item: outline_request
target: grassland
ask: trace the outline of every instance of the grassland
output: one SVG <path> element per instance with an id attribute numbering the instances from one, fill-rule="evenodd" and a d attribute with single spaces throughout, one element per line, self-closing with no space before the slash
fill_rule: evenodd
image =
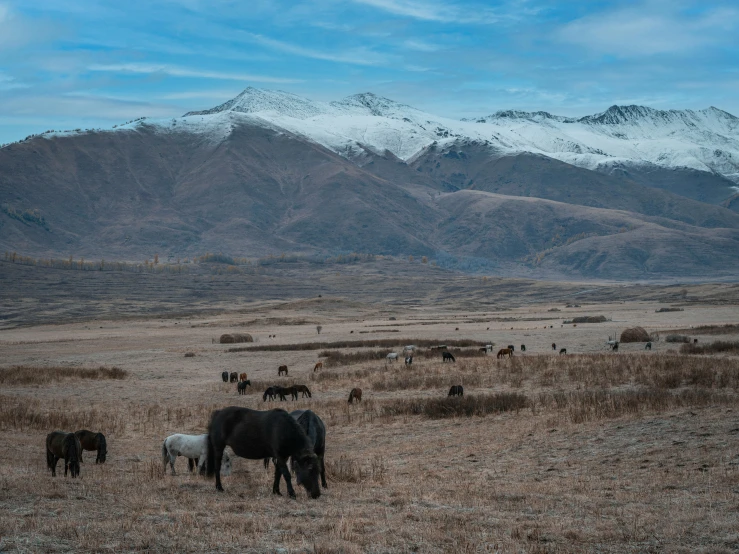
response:
<path id="1" fill-rule="evenodd" d="M 664 327 L 654 303 L 601 304 L 577 309 L 607 314 L 613 322 L 575 327 L 551 324 L 550 304 L 539 305 L 503 312 L 435 312 L 422 306 L 398 320 L 403 336 L 378 339 L 435 343 L 456 340 L 527 345 L 527 353 L 500 360 L 482 353 L 443 364 L 437 350 L 415 357 L 412 367 L 369 357 L 312 372 L 323 351 L 279 347 L 314 342 L 341 343 L 388 320 L 374 309 L 335 303 L 331 311 L 308 304 L 277 306 L 248 314 L 132 320 L 115 320 L 22 328 L 0 333 L 0 442 L 0 550 L 24 552 L 180 551 L 257 552 L 734 552 L 739 550 L 739 358 L 732 351 L 689 356 L 661 341 L 646 353 L 642 344 L 623 345 L 619 353 L 608 352 L 604 335 L 637 322 L 650 331 Z M 327 423 L 327 489 L 319 500 L 311 500 L 299 489 L 297 501 L 271 495 L 271 476 L 258 461 L 235 459 L 233 475 L 224 479 L 225 494 L 216 493 L 213 482 L 186 473 L 184 460 L 177 461 L 178 476 L 167 475 L 160 458 L 161 441 L 172 432 L 203 433 L 211 411 L 226 406 L 312 408 Z M 83 464 L 81 479 L 52 478 L 45 467 L 44 438 L 53 429 L 75 430 L 83 427 L 107 434 L 109 457 L 105 465 Z M 675 325 L 724 325 L 736 315 L 736 307 L 697 306 L 678 313 Z M 285 402 L 262 402 L 262 390 L 270 384 L 307 383 L 314 398 Z M 258 343 L 276 348 L 235 353 L 211 340 L 221 333 L 245 328 Z M 223 370 L 247 372 L 254 386 L 243 396 L 219 377 Z M 120 368 L 122 378 L 83 378 L 88 368 Z M 382 351 L 383 347 L 365 345 L 331 349 L 341 355 Z M 350 387 L 362 387 L 365 400 L 353 406 L 346 402 Z M 453 384 L 464 385 L 464 398 L 446 398 Z M 549 347 L 553 341 L 576 354 L 559 357 Z M 290 377 L 277 377 L 277 365 L 288 364 Z M 320 336 L 316 335 L 315 320 L 324 326 Z"/>

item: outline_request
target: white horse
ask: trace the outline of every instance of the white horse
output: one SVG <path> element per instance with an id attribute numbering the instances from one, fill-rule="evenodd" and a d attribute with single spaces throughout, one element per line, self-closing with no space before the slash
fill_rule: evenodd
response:
<path id="1" fill-rule="evenodd" d="M 183 456 L 191 460 L 198 460 L 197 467 L 199 472 L 204 470 L 207 457 L 207 434 L 197 435 L 174 434 L 165 439 L 162 446 L 162 455 L 165 472 L 168 461 L 170 463 L 172 475 L 176 475 L 174 466 L 177 456 Z M 231 458 L 227 451 L 224 451 L 223 458 L 221 465 L 221 474 L 227 476 L 231 474 Z"/>
<path id="2" fill-rule="evenodd" d="M 398 357 L 398 353 L 394 352 L 387 354 L 386 359 L 391 362 L 397 361 Z"/>

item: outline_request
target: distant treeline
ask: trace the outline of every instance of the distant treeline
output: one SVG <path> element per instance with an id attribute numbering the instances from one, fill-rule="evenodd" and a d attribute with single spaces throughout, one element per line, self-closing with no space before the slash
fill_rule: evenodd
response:
<path id="1" fill-rule="evenodd" d="M 180 264 L 159 264 L 157 256 L 153 262 L 148 260 L 142 263 L 136 263 L 116 261 L 107 261 L 103 259 L 99 261 L 86 261 L 82 257 L 76 260 L 71 256 L 67 260 L 51 258 L 35 258 L 5 251 L 4 261 L 24 265 L 48 268 L 85 271 L 110 271 L 144 273 L 172 273 L 177 274 L 187 272 L 188 268 Z"/>

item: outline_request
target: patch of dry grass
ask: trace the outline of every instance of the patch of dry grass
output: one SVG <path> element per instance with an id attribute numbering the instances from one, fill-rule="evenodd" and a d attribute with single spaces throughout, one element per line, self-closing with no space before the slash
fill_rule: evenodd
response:
<path id="1" fill-rule="evenodd" d="M 728 352 L 729 353 L 739 353 L 739 341 L 716 341 L 706 344 L 696 344 L 692 343 L 684 344 L 680 347 L 680 352 L 684 354 L 711 354 Z"/>
<path id="2" fill-rule="evenodd" d="M 289 344 L 260 345 L 230 348 L 226 352 L 261 351 L 296 351 L 353 348 L 389 348 L 402 347 L 406 345 L 414 345 L 420 347 L 430 347 L 438 345 L 446 345 L 450 347 L 460 347 L 485 346 L 483 342 L 465 339 L 458 339 L 444 340 L 412 338 L 396 339 L 352 340 L 329 342 L 313 342 Z"/>
<path id="3" fill-rule="evenodd" d="M 59 381 L 88 379 L 92 380 L 113 379 L 118 380 L 127 378 L 127 371 L 117 367 L 80 368 L 72 367 L 55 367 L 37 366 L 18 365 L 7 368 L 0 368 L 0 384 L 7 385 L 17 385 L 48 384 Z"/>

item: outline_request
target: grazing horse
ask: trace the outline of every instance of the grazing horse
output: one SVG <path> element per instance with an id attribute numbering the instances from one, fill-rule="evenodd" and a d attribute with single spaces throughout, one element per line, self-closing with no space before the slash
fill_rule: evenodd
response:
<path id="1" fill-rule="evenodd" d="M 286 365 L 280 365 L 278 369 L 278 376 L 282 375 L 284 373 L 287 377 L 288 373 L 288 369 Z"/>
<path id="2" fill-rule="evenodd" d="M 106 462 L 107 446 L 105 436 L 101 433 L 96 433 L 86 430 L 80 430 L 75 432 L 75 434 L 79 441 L 82 449 L 80 452 L 80 462 L 83 462 L 82 456 L 83 450 L 92 451 L 96 451 L 97 453 L 95 464 Z"/>
<path id="3" fill-rule="evenodd" d="M 221 375 L 222 377 L 223 382 L 226 383 L 229 381 L 229 374 L 227 371 L 223 371 Z"/>
<path id="4" fill-rule="evenodd" d="M 295 498 L 287 463 L 288 458 L 293 458 L 297 482 L 305 488 L 311 498 L 317 499 L 321 494 L 319 483 L 320 468 L 318 458 L 314 452 L 313 445 L 300 424 L 284 410 L 278 409 L 259 411 L 232 406 L 213 412 L 208 430 L 207 475 L 216 477 L 216 490 L 223 491 L 220 476 L 220 466 L 225 447 L 229 445 L 237 456 L 249 459 L 260 459 L 271 458 L 275 459 L 275 474 L 273 486 L 273 494 L 280 495 L 279 486 L 281 476 L 285 479 L 289 496 Z"/>
<path id="5" fill-rule="evenodd" d="M 239 381 L 246 381 L 247 379 L 247 373 L 240 373 L 239 377 Z"/>
<path id="6" fill-rule="evenodd" d="M 387 361 L 392 362 L 397 361 L 398 357 L 398 353 L 394 352 L 387 354 L 386 359 Z"/>
<path id="7" fill-rule="evenodd" d="M 619 342 L 617 341 L 616 340 L 612 346 L 612 351 L 617 352 L 619 348 Z"/>
<path id="8" fill-rule="evenodd" d="M 322 488 L 327 488 L 325 476 L 325 467 L 324 463 L 325 445 L 326 430 L 323 422 L 320 417 L 310 410 L 294 410 L 289 414 L 301 425 L 313 447 L 314 452 L 317 457 L 320 470 L 321 484 Z M 291 469 L 295 474 L 295 462 L 292 458 L 290 461 Z M 268 466 L 269 462 L 269 458 L 264 460 L 265 470 Z M 298 479 L 297 484 L 301 484 Z"/>
<path id="9" fill-rule="evenodd" d="M 314 367 L 313 371 L 315 372 L 316 370 L 324 368 L 323 367 L 323 363 L 321 362 L 317 362 Z"/>
<path id="10" fill-rule="evenodd" d="M 645 350 L 650 350 L 650 352 L 652 348 L 652 344 L 651 342 L 647 342 L 645 345 Z"/>
<path id="11" fill-rule="evenodd" d="M 510 358 L 513 354 L 513 351 L 509 348 L 501 348 L 497 354 L 497 358 L 500 359 L 506 357 L 506 356 Z"/>
<path id="12" fill-rule="evenodd" d="M 348 402 L 349 404 L 353 403 L 353 400 L 358 400 L 356 401 L 361 402 L 362 398 L 362 389 L 357 387 L 358 388 L 353 388 L 350 392 Z"/>
<path id="13" fill-rule="evenodd" d="M 237 390 L 239 395 L 245 395 L 246 393 L 246 389 L 247 385 L 251 386 L 250 380 L 242 380 L 244 381 L 240 381 L 237 385 Z"/>
<path id="14" fill-rule="evenodd" d="M 47 466 L 52 472 L 52 476 L 57 475 L 55 470 L 59 459 L 64 459 L 64 474 L 66 478 L 68 470 L 73 478 L 79 477 L 80 471 L 80 465 L 82 448 L 79 440 L 75 434 L 59 431 L 55 431 L 48 434 L 46 440 Z"/>
<path id="15" fill-rule="evenodd" d="M 449 352 L 446 351 L 442 352 L 442 361 L 444 362 L 448 361 L 455 362 L 455 357 Z"/>
<path id="16" fill-rule="evenodd" d="M 509 345 L 506 347 L 512 351 L 510 352 L 514 352 L 515 348 L 514 345 Z"/>
<path id="17" fill-rule="evenodd" d="M 266 401 L 268 396 L 271 402 L 272 401 L 277 397 L 277 391 L 275 386 L 269 386 L 265 391 L 263 395 L 263 401 Z"/>
<path id="18" fill-rule="evenodd" d="M 552 343 L 551 348 L 552 346 L 552 350 L 556 350 L 556 343 Z"/>
<path id="19" fill-rule="evenodd" d="M 238 373 L 236 372 L 231 372 L 230 375 L 230 382 L 233 383 L 238 382 Z"/>
<path id="20" fill-rule="evenodd" d="M 560 355 L 567 354 L 567 352 L 566 348 L 561 348 L 559 352 Z"/>
<path id="21" fill-rule="evenodd" d="M 310 392 L 309 388 L 305 385 L 295 385 L 291 388 L 294 388 L 298 393 L 302 393 L 302 397 L 308 396 L 306 397 L 312 398 L 311 392 Z"/>
<path id="22" fill-rule="evenodd" d="M 410 356 L 405 357 L 405 365 L 407 366 L 412 364 L 413 360 L 413 356 L 412 355 Z"/>
<path id="23" fill-rule="evenodd" d="M 177 456 L 183 456 L 188 458 L 188 467 L 191 472 L 194 464 L 190 464 L 189 460 L 197 460 L 197 467 L 202 472 L 205 468 L 205 463 L 207 455 L 207 434 L 197 435 L 174 434 L 165 439 L 162 446 L 162 458 L 165 472 L 168 462 L 171 468 L 171 474 L 176 475 L 174 466 Z M 231 458 L 228 452 L 224 452 L 221 464 L 221 473 L 225 476 L 231 475 Z"/>
<path id="24" fill-rule="evenodd" d="M 463 396 L 464 393 L 462 385 L 455 385 L 450 388 L 448 395 L 449 397 L 454 396 Z"/>
<path id="25" fill-rule="evenodd" d="M 526 347 L 523 343 L 520 348 L 521 352 L 525 352 L 526 351 Z"/>

